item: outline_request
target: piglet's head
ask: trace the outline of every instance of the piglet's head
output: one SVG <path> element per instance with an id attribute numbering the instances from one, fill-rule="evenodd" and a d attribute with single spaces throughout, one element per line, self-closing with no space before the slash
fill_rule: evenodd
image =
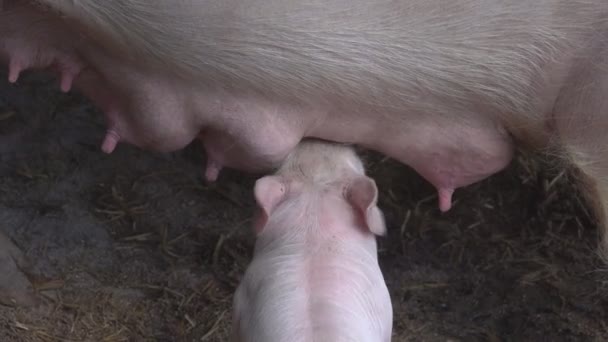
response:
<path id="1" fill-rule="evenodd" d="M 354 177 L 342 184 L 342 195 L 345 201 L 351 205 L 356 214 L 361 220 L 362 224 L 372 233 L 381 236 L 386 235 L 386 227 L 383 213 L 377 206 L 378 190 L 374 180 L 363 175 Z M 294 182 L 287 182 L 283 177 L 275 175 L 263 177 L 257 180 L 254 187 L 254 196 L 259 210 L 256 218 L 254 221 L 254 229 L 257 235 L 262 232 L 274 210 L 286 199 L 290 188 L 294 188 Z"/>

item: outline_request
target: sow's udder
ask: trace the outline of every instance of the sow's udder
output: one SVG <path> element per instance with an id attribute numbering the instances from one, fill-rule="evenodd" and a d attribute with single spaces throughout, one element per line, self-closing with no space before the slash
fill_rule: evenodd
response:
<path id="1" fill-rule="evenodd" d="M 245 98 L 233 98 L 229 96 L 216 96 L 208 102 L 222 103 L 221 108 L 216 109 L 214 117 L 219 118 L 219 123 L 211 125 L 201 131 L 199 137 L 203 144 L 207 157 L 207 167 L 205 173 L 206 178 L 210 181 L 215 180 L 223 167 L 228 167 L 245 171 L 258 172 L 266 171 L 281 164 L 286 157 L 297 145 L 304 135 L 303 126 L 296 124 L 293 116 L 304 115 L 305 113 L 294 112 L 277 104 L 273 104 L 260 100 Z"/>
<path id="2" fill-rule="evenodd" d="M 108 126 L 108 135 L 103 147 L 106 152 L 111 152 L 120 140 L 145 148 L 164 151 L 182 148 L 195 138 L 199 129 L 193 124 L 191 114 L 184 106 L 179 87 L 169 78 L 164 78 L 158 73 L 141 70 L 120 59 L 110 57 L 105 50 L 98 47 L 92 39 L 81 34 L 78 29 L 67 25 L 55 14 L 20 1 L 12 3 L 0 11 L 0 60 L 4 65 L 8 65 L 8 80 L 13 83 L 18 81 L 22 73 L 28 70 L 40 70 L 53 71 L 59 76 L 61 90 L 68 92 L 74 87 L 90 99 L 104 112 Z"/>
<path id="3" fill-rule="evenodd" d="M 138 60 L 130 60 L 114 54 L 97 44 L 95 37 L 89 37 L 72 24 L 68 25 L 57 15 L 21 1 L 16 1 L 0 9 L 0 62 L 8 67 L 8 80 L 13 83 L 18 82 L 20 75 L 27 70 L 43 70 L 55 72 L 59 76 L 61 90 L 68 92 L 74 87 L 91 100 L 104 114 L 107 125 L 107 132 L 102 144 L 102 150 L 110 154 L 121 141 L 146 149 L 162 152 L 177 151 L 200 137 L 208 154 L 208 179 L 214 179 L 222 167 L 230 167 L 248 171 L 262 171 L 280 163 L 301 138 L 301 133 L 295 132 L 286 121 L 276 120 L 277 106 L 247 99 L 234 99 L 226 94 L 211 90 L 177 77 L 168 70 L 151 67 Z"/>

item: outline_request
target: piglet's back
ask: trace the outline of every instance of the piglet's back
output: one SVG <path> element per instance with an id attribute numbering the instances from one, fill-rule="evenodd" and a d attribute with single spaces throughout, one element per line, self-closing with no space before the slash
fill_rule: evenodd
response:
<path id="1" fill-rule="evenodd" d="M 379 341 L 390 341 L 392 326 L 392 304 L 377 259 L 375 235 L 385 231 L 383 217 L 376 204 L 377 189 L 372 179 L 365 176 L 363 164 L 351 147 L 315 141 L 305 141 L 291 154 L 275 175 L 264 177 L 257 181 L 254 191 L 260 214 L 254 225 L 257 235 L 254 257 L 236 293 L 234 303 L 234 323 L 235 341 L 303 341 Z"/>

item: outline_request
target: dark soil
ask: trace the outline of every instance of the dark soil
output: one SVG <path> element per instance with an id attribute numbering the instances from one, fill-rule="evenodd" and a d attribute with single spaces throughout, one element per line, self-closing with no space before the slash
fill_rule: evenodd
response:
<path id="1" fill-rule="evenodd" d="M 252 186 L 255 176 L 226 171 L 212 187 L 201 180 L 205 154 L 195 145 L 177 153 L 161 155 L 122 145 L 110 156 L 103 154 L 99 148 L 104 129 L 102 116 L 77 94 L 60 94 L 54 81 L 28 74 L 17 87 L 0 80 L 0 231 L 11 239 L 32 263 L 28 273 L 40 305 L 27 307 L 12 305 L 0 306 L 0 341 L 227 341 L 230 328 L 232 295 L 249 261 L 254 241 L 248 220 L 253 212 Z M 571 173 L 533 156 L 520 154 L 510 168 L 483 182 L 456 192 L 454 208 L 447 214 L 439 213 L 433 189 L 409 168 L 371 153 L 363 154 L 381 191 L 380 204 L 387 217 L 389 235 L 380 240 L 380 261 L 392 296 L 394 311 L 394 341 L 608 341 L 606 276 L 596 250 L 598 232 L 582 204 Z"/>

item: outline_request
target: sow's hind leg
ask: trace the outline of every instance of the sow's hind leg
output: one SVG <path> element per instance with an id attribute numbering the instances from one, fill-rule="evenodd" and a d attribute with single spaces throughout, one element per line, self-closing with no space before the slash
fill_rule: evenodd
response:
<path id="1" fill-rule="evenodd" d="M 565 157 L 577 167 L 581 174 L 580 178 L 582 189 L 588 203 L 591 207 L 601 233 L 601 242 L 600 247 L 604 255 L 608 257 L 608 41 L 602 46 L 598 47 L 591 51 L 585 51 L 584 56 L 576 63 L 578 67 L 573 69 L 554 107 L 553 118 L 558 141 L 566 153 Z"/>

